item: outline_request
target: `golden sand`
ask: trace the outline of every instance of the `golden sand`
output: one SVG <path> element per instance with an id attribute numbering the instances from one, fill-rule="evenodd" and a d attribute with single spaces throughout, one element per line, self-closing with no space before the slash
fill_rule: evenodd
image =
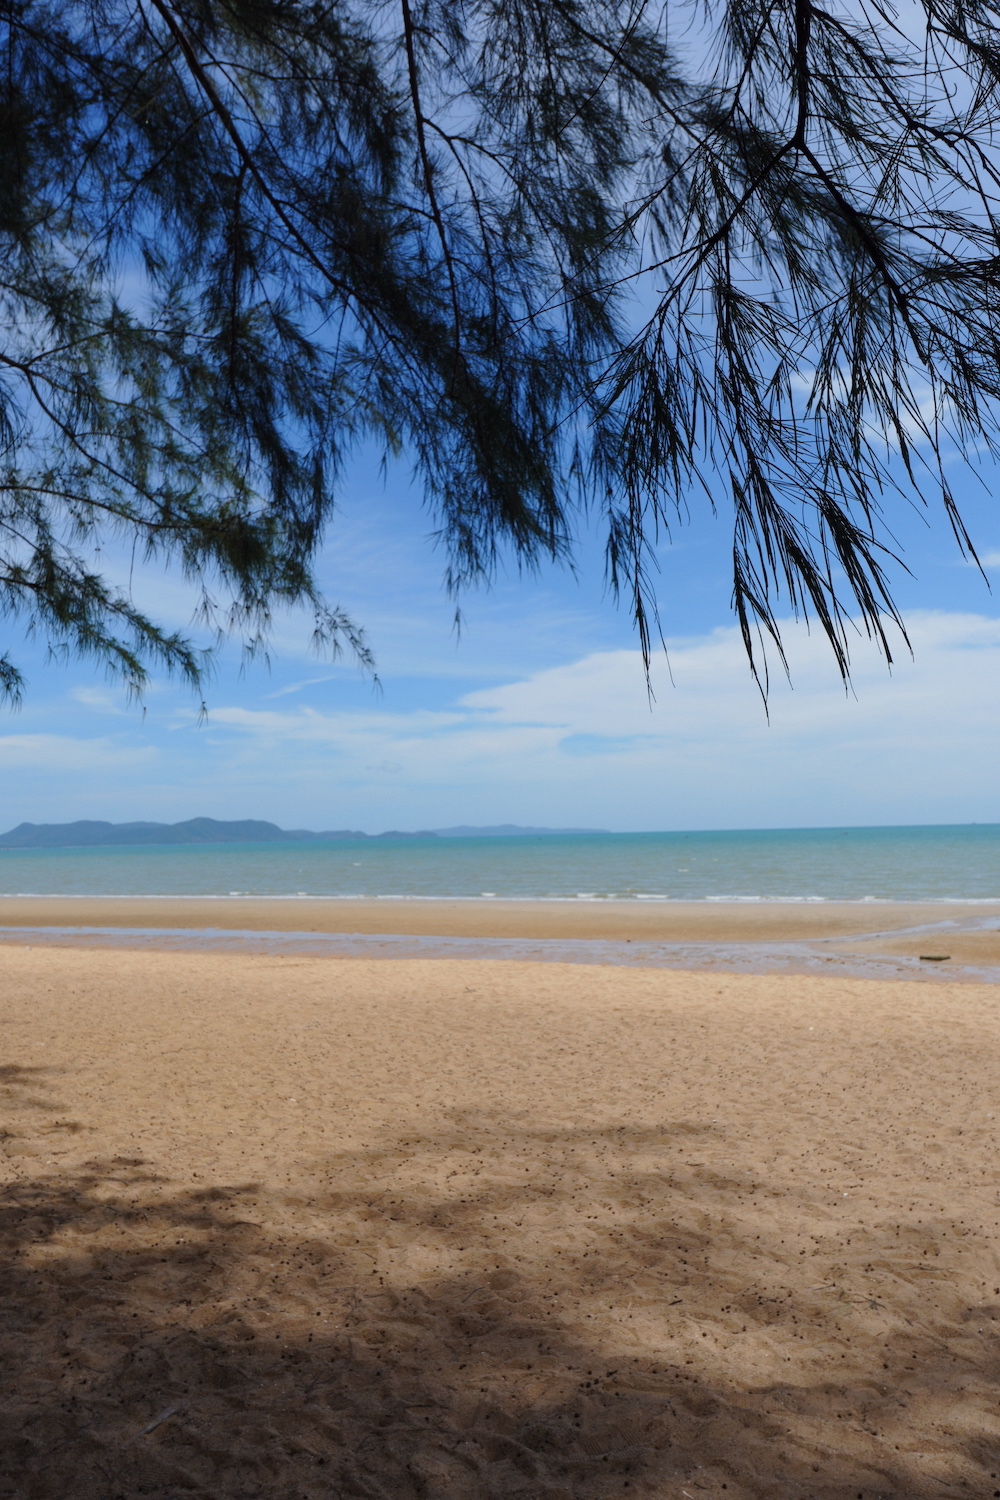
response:
<path id="1" fill-rule="evenodd" d="M 1000 1114 L 1000 1006 L 993 988 L 484 962 L 377 961 L 6 947 L 0 950 L 3 1119 L 0 1191 L 6 1272 L 0 1292 L 0 1494 L 22 1497 L 488 1497 L 834 1500 L 991 1495 L 1000 1489 L 1000 1286 L 997 1127 Z"/>

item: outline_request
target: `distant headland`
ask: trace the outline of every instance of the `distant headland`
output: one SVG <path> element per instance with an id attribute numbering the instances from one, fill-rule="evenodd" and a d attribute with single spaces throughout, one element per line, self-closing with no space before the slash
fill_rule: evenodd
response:
<path id="1" fill-rule="evenodd" d="M 13 849 L 151 845 L 201 845 L 208 844 L 351 841 L 598 834 L 607 831 L 598 829 L 559 829 L 505 824 L 482 827 L 460 825 L 449 828 L 408 832 L 392 830 L 373 835 L 356 830 L 341 829 L 316 832 L 302 829 L 287 830 L 267 821 L 251 819 L 228 821 L 202 817 L 172 824 L 145 821 L 118 823 L 96 820 L 83 820 L 61 824 L 37 824 L 24 822 L 0 836 L 0 848 Z"/>

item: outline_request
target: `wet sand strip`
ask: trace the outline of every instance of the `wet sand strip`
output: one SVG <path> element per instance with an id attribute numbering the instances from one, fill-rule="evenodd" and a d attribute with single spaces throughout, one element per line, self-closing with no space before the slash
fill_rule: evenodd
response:
<path id="1" fill-rule="evenodd" d="M 993 983 L 1000 979 L 1000 903 L 911 903 L 547 901 L 342 900 L 313 898 L 19 897 L 0 899 L 0 943 L 314 954 L 334 958 L 473 958 L 741 972 L 819 974 L 834 971 L 867 978 L 940 978 Z"/>

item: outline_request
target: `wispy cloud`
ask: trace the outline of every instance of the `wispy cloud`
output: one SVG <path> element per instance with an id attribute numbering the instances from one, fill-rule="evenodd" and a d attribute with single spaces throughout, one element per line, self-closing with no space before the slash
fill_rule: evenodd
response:
<path id="1" fill-rule="evenodd" d="M 330 682 L 336 679 L 337 675 L 332 673 L 323 676 L 310 678 L 281 688 L 276 691 L 264 695 L 264 700 L 269 701 L 296 694 L 309 687 Z"/>
<path id="2" fill-rule="evenodd" d="M 180 709 L 166 738 L 135 714 L 110 719 L 100 737 L 80 732 L 50 732 L 51 712 L 0 738 L 0 767 L 7 775 L 7 821 L 99 817 L 264 816 L 292 827 L 408 828 L 502 822 L 630 828 L 713 827 L 928 821 L 1000 821 L 996 747 L 1000 740 L 1000 620 L 974 614 L 916 612 L 907 619 L 915 657 L 902 653 L 892 670 L 859 638 L 853 695 L 843 692 L 824 641 L 791 624 L 786 628 L 792 683 L 776 680 L 766 717 L 734 628 L 670 642 L 671 679 L 662 660 L 654 664 L 654 700 L 647 699 L 641 657 L 633 649 L 593 652 L 465 694 L 437 709 L 401 710 L 384 698 L 326 711 L 288 698 L 258 708 L 223 702 L 200 728 L 193 708 Z"/>
<path id="3" fill-rule="evenodd" d="M 853 695 L 842 691 L 824 641 L 791 624 L 787 631 L 792 681 L 774 684 L 768 721 L 749 675 L 738 632 L 732 628 L 669 644 L 673 686 L 662 663 L 654 667 L 655 700 L 647 700 L 641 658 L 636 650 L 600 652 L 463 696 L 446 712 L 393 713 L 383 708 L 336 712 L 222 707 L 210 715 L 210 740 L 236 776 L 280 781 L 284 763 L 298 796 L 296 820 L 309 822 L 309 806 L 319 803 L 365 826 L 429 826 L 449 821 L 599 822 L 607 826 L 642 827 L 1000 818 L 994 748 L 1000 733 L 1000 622 L 982 616 L 924 612 L 909 619 L 915 659 L 904 654 L 891 670 L 859 641 Z"/>
<path id="4" fill-rule="evenodd" d="M 73 702 L 103 715 L 124 716 L 126 712 L 124 694 L 120 691 L 117 695 L 109 690 L 81 686 L 71 689 L 70 696 Z"/>

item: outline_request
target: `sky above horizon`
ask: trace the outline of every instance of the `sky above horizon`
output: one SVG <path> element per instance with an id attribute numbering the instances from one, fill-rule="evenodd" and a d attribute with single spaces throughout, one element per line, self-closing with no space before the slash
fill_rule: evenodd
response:
<path id="1" fill-rule="evenodd" d="M 893 526 L 912 576 L 896 569 L 893 580 L 910 629 L 913 658 L 901 641 L 892 672 L 862 636 L 856 643 L 852 692 L 845 693 L 822 638 L 789 626 L 790 685 L 774 662 L 768 716 L 750 675 L 730 610 L 729 528 L 699 511 L 660 550 L 659 592 L 669 657 L 655 659 L 650 703 L 631 621 L 606 595 L 600 541 L 593 529 L 582 538 L 576 573 L 551 566 L 528 578 L 504 572 L 493 589 L 466 596 L 460 635 L 440 579 L 445 561 L 429 537 L 434 527 L 400 465 L 384 481 L 375 465 L 360 461 L 349 475 L 319 570 L 328 594 L 364 625 L 378 661 L 379 692 L 348 662 L 331 663 L 310 653 L 306 617 L 278 619 L 269 662 L 242 664 L 236 647 L 224 649 L 209 689 L 206 721 L 186 689 L 158 679 L 137 708 L 89 662 L 49 663 L 39 642 L 11 643 L 29 681 L 23 709 L 0 711 L 1 826 L 89 818 L 175 820 L 196 816 L 265 818 L 287 827 L 383 829 L 503 823 L 651 830 L 1000 821 L 996 750 L 1000 735 L 1000 519 L 984 486 L 955 473 L 957 495 L 996 592 L 960 557 L 943 516 L 896 509 Z M 139 602 L 164 623 L 187 628 L 194 599 L 177 576 L 147 570 L 135 589 Z M 126 564 L 105 553 L 111 571 Z"/>

